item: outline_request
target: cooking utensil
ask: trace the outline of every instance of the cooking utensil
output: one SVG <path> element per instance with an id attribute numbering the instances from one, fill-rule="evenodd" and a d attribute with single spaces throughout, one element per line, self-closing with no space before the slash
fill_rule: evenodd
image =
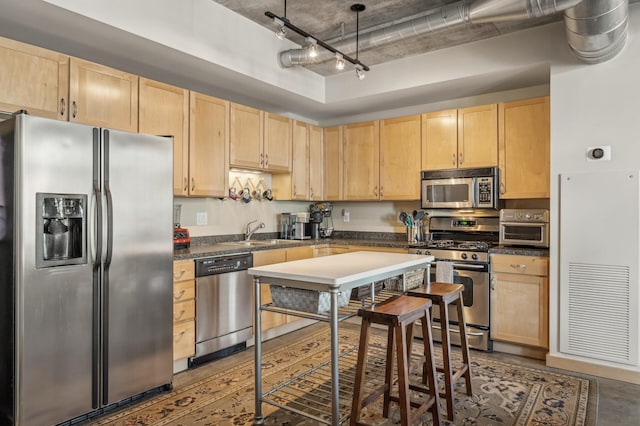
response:
<path id="1" fill-rule="evenodd" d="M 418 221 L 422 220 L 425 216 L 426 212 L 421 210 L 422 211 L 417 211 L 416 215 L 415 213 L 414 216 L 415 220 Z"/>
<path id="2" fill-rule="evenodd" d="M 417 210 L 413 210 L 412 215 L 413 219 L 415 220 L 417 216 L 418 213 Z"/>
<path id="3" fill-rule="evenodd" d="M 404 212 L 400 212 L 399 217 L 399 221 L 406 225 L 407 217 L 408 217 L 407 213 L 403 211 Z"/>

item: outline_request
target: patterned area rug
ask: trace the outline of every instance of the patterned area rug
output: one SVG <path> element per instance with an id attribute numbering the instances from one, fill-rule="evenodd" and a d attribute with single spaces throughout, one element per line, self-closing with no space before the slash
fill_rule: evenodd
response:
<path id="1" fill-rule="evenodd" d="M 548 368 L 533 368 L 497 361 L 480 352 L 471 351 L 473 397 L 464 394 L 464 381 L 459 379 L 455 402 L 455 422 L 444 421 L 445 425 L 547 425 L 588 426 L 595 425 L 597 404 L 597 382 Z M 254 416 L 254 378 L 252 357 L 243 356 L 244 360 L 231 365 L 228 359 L 215 361 L 183 374 L 191 374 L 195 370 L 201 378 L 187 385 L 175 385 L 173 390 L 113 413 L 94 419 L 91 425 L 250 425 Z M 326 361 L 329 353 L 330 339 L 328 327 L 307 326 L 308 333 L 288 346 L 263 351 L 263 391 L 268 390 Z M 265 403 L 261 406 L 266 425 L 315 425 L 320 423 Z M 388 420 L 381 416 L 382 397 L 364 410 L 363 418 L 368 424 L 383 425 L 400 424 L 399 414 L 395 404 Z M 351 351 L 358 340 L 358 327 L 347 324 L 340 329 L 340 353 Z M 371 340 L 373 347 L 383 348 L 387 338 L 376 334 Z M 431 425 L 431 415 L 427 412 L 418 424 Z M 459 349 L 454 347 L 454 363 L 460 362 Z M 446 403 L 442 397 L 441 405 L 444 420 L 446 416 Z M 414 344 L 413 354 L 420 353 L 422 345 Z M 418 357 L 411 370 L 420 371 Z M 382 361 L 371 358 L 372 369 Z M 354 368 L 341 362 L 341 371 Z M 344 401 L 346 408 L 350 402 Z"/>

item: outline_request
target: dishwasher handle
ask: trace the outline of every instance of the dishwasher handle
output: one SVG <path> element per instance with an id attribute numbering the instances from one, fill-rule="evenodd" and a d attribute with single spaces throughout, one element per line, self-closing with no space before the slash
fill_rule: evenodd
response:
<path id="1" fill-rule="evenodd" d="M 196 259 L 195 264 L 195 269 L 196 277 L 200 277 L 223 274 L 232 272 L 243 271 L 253 266 L 253 257 L 251 253 L 247 254 L 232 256 L 219 256 Z"/>

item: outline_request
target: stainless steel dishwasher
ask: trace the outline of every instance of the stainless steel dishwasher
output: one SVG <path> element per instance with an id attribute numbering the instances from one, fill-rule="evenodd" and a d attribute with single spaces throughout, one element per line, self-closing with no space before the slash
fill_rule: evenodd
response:
<path id="1" fill-rule="evenodd" d="M 195 264 L 196 269 L 196 356 L 189 361 L 190 366 L 221 357 L 246 348 L 246 341 L 252 337 L 252 281 L 246 270 L 253 266 L 252 254 L 247 254 L 228 256 L 220 256 L 197 259 Z"/>

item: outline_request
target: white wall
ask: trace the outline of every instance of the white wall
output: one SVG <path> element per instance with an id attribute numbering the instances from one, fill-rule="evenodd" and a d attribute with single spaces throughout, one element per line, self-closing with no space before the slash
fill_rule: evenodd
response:
<path id="1" fill-rule="evenodd" d="M 623 52 L 606 63 L 587 66 L 577 66 L 561 61 L 551 64 L 550 88 L 551 100 L 551 213 L 550 304 L 550 352 L 552 356 L 559 355 L 558 330 L 558 292 L 563 283 L 559 282 L 559 219 L 562 207 L 559 203 L 559 174 L 566 172 L 580 172 L 631 169 L 640 170 L 640 4 L 631 4 L 630 9 L 629 38 Z M 587 147 L 611 145 L 611 161 L 587 162 L 585 153 Z M 611 241 L 594 241 L 594 244 L 609 244 L 614 248 L 616 232 L 625 232 L 623 224 L 594 223 L 594 226 L 611 226 Z M 622 209 L 636 206 L 628 206 L 621 197 L 618 207 Z"/>

